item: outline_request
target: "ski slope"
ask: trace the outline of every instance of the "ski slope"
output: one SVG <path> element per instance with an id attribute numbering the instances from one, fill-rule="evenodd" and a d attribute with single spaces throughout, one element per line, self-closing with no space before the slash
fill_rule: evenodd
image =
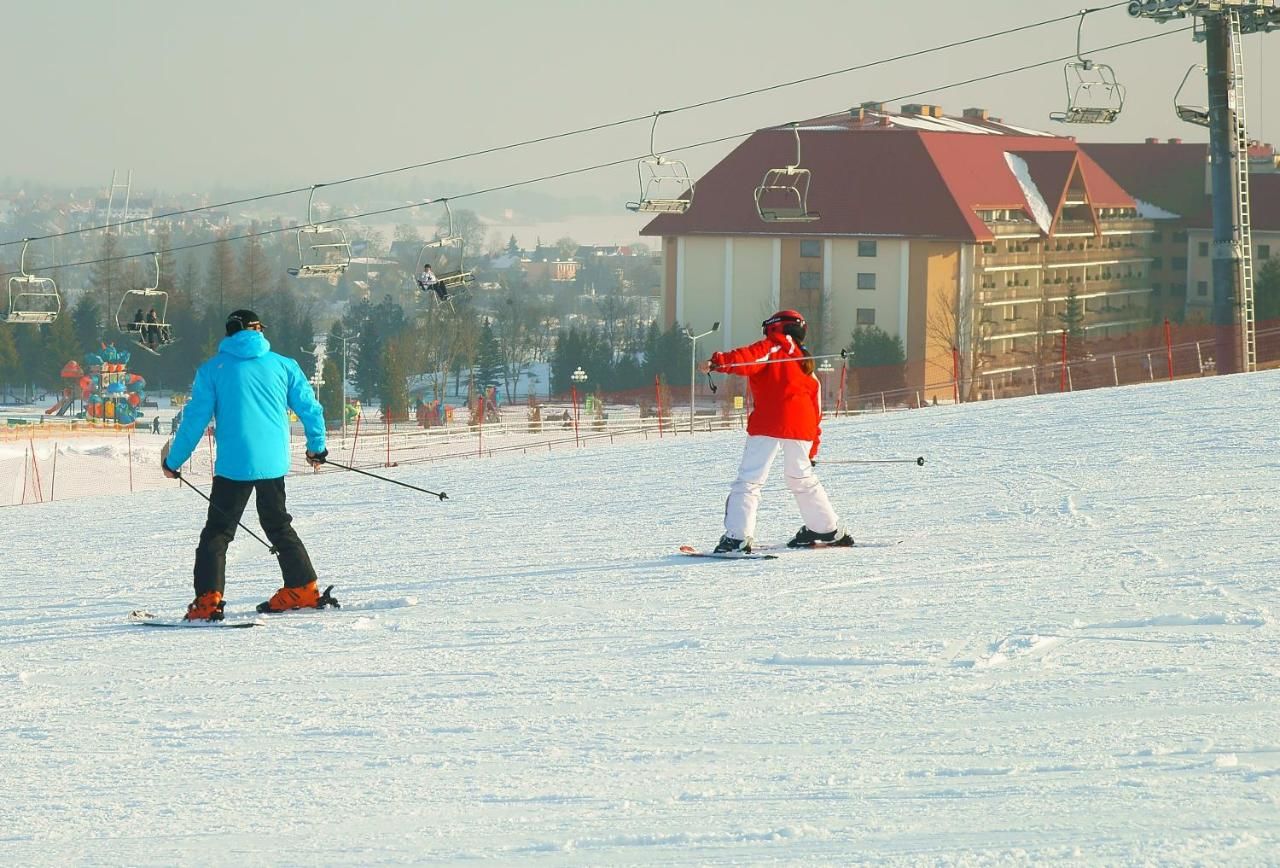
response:
<path id="1" fill-rule="evenodd" d="M 897 547 L 786 553 L 776 560 L 724 561 L 676 557 L 678 544 L 712 545 L 744 435 L 734 432 L 388 469 L 398 479 L 450 493 L 448 502 L 338 471 L 289 480 L 291 510 L 323 579 L 346 605 L 341 611 L 281 616 L 256 629 L 147 630 L 124 623 L 133 608 L 177 616 L 191 598 L 189 574 L 204 503 L 188 490 L 76 500 L 4 510 L 0 644 L 0 861 L 8 864 L 363 865 L 486 862 L 500 864 L 966 864 L 1034 862 L 1280 864 L 1280 564 L 1276 504 L 1280 481 L 1280 373 L 1271 372 L 904 412 L 829 422 L 820 460 L 927 456 L 927 465 L 819 465 L 818 470 L 856 537 Z M 272 557 L 243 532 L 229 553 L 228 611 L 245 615 L 280 584 Z M 776 470 L 766 487 L 758 536 L 781 543 L 801 522 Z"/>

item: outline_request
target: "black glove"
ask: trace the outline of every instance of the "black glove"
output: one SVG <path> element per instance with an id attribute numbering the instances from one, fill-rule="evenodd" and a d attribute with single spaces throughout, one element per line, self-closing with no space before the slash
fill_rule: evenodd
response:
<path id="1" fill-rule="evenodd" d="M 318 452 L 306 451 L 306 457 L 308 461 L 317 464 L 322 464 L 326 462 L 328 451 L 329 450 L 325 449 Z"/>

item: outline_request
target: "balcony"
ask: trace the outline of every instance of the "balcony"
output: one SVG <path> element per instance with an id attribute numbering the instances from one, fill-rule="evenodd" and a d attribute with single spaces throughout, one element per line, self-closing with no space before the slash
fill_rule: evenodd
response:
<path id="1" fill-rule="evenodd" d="M 1041 317 L 1027 316 L 1011 318 L 1000 318 L 982 319 L 977 322 L 979 336 L 983 341 L 1002 340 L 1032 336 L 1040 333 L 1044 322 Z M 1054 327 L 1050 324 L 1049 330 L 1054 331 Z"/>
<path id="2" fill-rule="evenodd" d="M 1116 248 L 1100 247 L 1092 243 L 1085 250 L 1078 242 L 1068 242 L 1076 248 L 1056 250 L 1052 243 L 1046 245 L 1044 263 L 1046 268 L 1066 268 L 1104 262 L 1136 263 L 1151 261 L 1149 251 L 1143 247 L 1120 247 Z"/>
<path id="3" fill-rule="evenodd" d="M 1009 222 L 986 223 L 987 227 L 995 237 L 1002 239 L 1011 237 L 1040 238 L 1042 234 L 1038 225 L 1030 221 L 1015 221 Z"/>
<path id="4" fill-rule="evenodd" d="M 1044 267 L 1044 259 L 1038 246 L 1031 251 L 1016 253 L 999 252 L 995 253 L 983 253 L 981 261 L 981 271 L 997 270 L 1038 269 Z"/>
<path id="5" fill-rule="evenodd" d="M 1148 219 L 1128 218 L 1115 218 L 1111 219 L 1101 219 L 1099 222 L 1104 234 L 1112 232 L 1149 233 L 1154 232 L 1154 222 Z"/>
<path id="6" fill-rule="evenodd" d="M 1042 287 L 1036 286 L 1016 287 L 988 289 L 980 290 L 977 297 L 977 302 L 980 307 L 989 307 L 1007 304 L 1020 304 L 1040 302 L 1044 299 L 1044 291 Z"/>

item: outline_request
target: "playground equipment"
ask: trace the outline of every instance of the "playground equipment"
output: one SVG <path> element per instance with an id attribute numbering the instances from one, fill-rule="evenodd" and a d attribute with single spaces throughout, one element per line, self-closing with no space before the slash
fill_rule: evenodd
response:
<path id="1" fill-rule="evenodd" d="M 77 386 L 84 375 L 83 370 L 78 362 L 71 360 L 65 365 L 60 373 L 60 377 L 69 383 L 61 393 L 56 403 L 45 410 L 45 415 L 55 415 L 61 417 L 73 411 L 75 401 L 77 397 Z"/>
<path id="2" fill-rule="evenodd" d="M 141 376 L 128 372 L 127 367 L 131 354 L 110 344 L 104 344 L 99 351 L 87 354 L 84 359 L 84 372 L 78 382 L 85 407 L 85 416 L 92 422 L 125 426 L 135 423 L 140 414 L 138 409 L 144 399 L 146 382 Z"/>

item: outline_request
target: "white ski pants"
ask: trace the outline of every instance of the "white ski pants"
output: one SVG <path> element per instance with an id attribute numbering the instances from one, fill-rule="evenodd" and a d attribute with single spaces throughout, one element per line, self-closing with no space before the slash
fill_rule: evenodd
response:
<path id="1" fill-rule="evenodd" d="M 785 482 L 796 500 L 805 526 L 818 533 L 826 533 L 838 528 L 839 520 L 821 483 L 814 473 L 809 457 L 811 442 L 751 434 L 747 439 L 736 480 L 732 484 L 725 508 L 725 534 L 736 539 L 746 539 L 754 535 L 761 488 L 767 479 L 774 458 L 780 447 L 783 453 Z"/>

